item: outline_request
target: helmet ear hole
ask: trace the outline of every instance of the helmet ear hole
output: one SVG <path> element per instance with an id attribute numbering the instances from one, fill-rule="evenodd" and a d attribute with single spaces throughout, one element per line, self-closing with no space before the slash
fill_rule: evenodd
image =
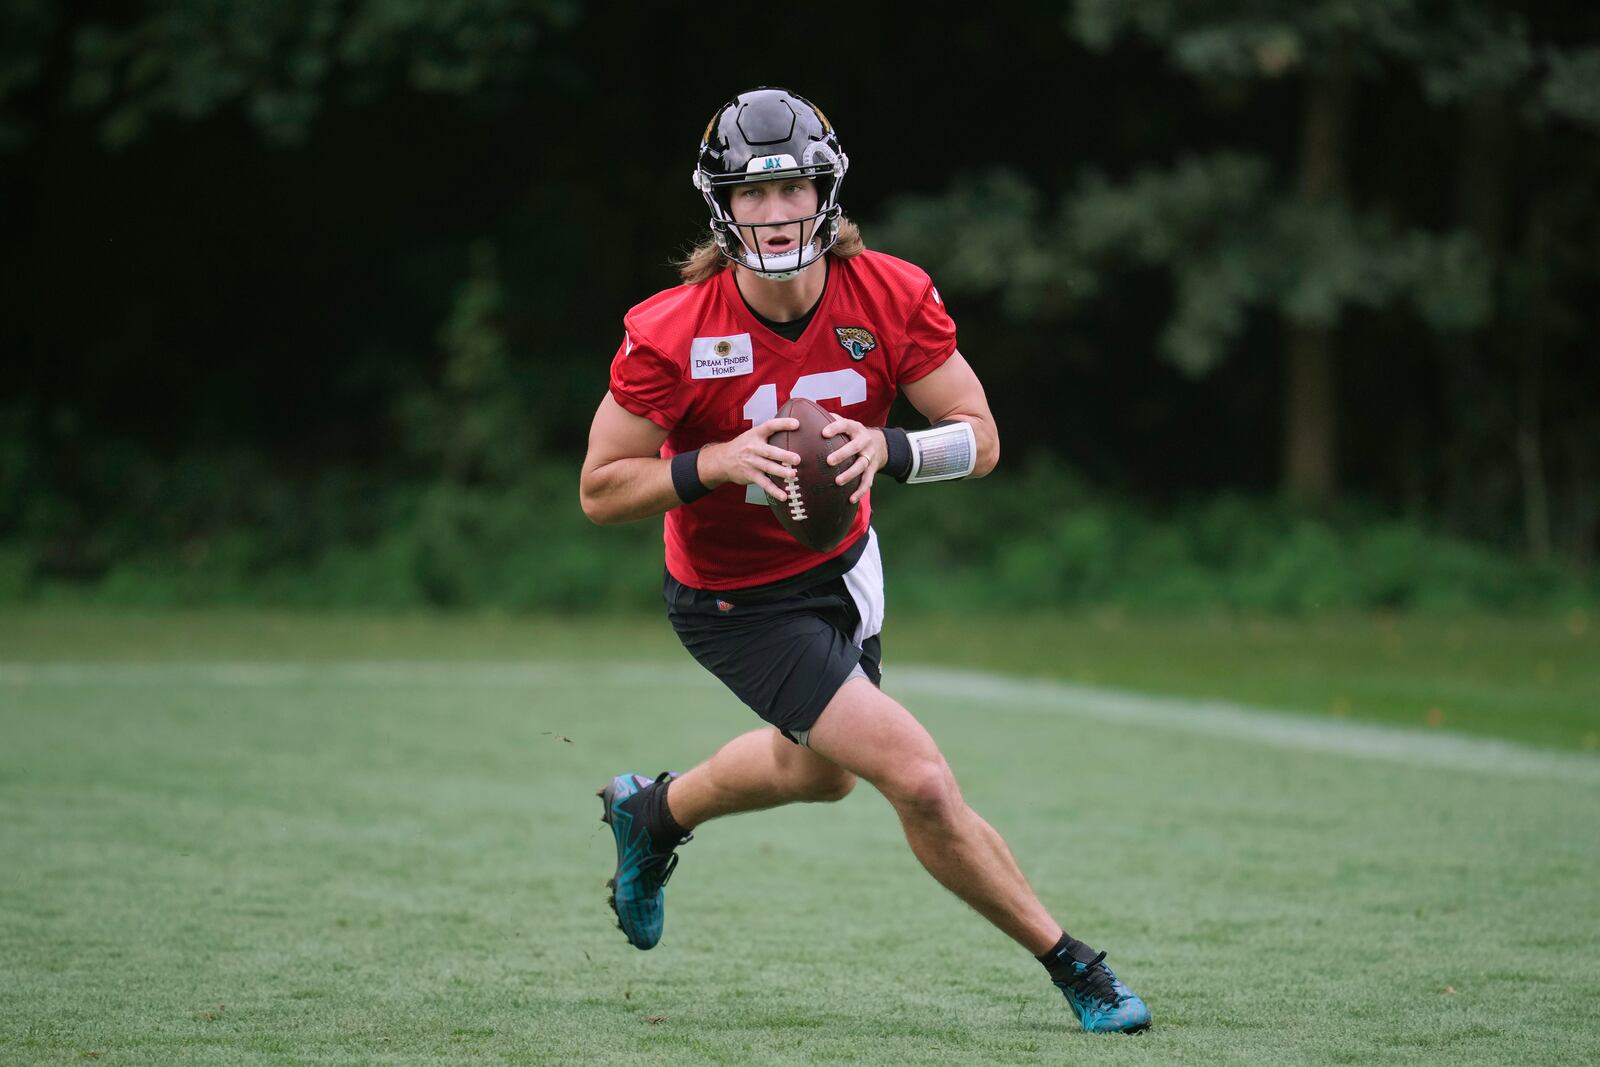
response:
<path id="1" fill-rule="evenodd" d="M 713 241 L 718 249 L 726 256 L 737 259 L 738 253 L 735 247 L 735 239 L 728 223 L 714 219 L 710 225 Z"/>
<path id="2" fill-rule="evenodd" d="M 837 240 L 839 234 L 842 211 L 836 207 L 828 211 L 819 225 L 817 234 L 815 239 L 819 246 L 825 249 L 831 248 Z"/>

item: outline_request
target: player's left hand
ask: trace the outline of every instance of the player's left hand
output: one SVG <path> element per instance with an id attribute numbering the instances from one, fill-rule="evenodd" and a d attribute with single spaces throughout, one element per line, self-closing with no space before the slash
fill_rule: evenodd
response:
<path id="1" fill-rule="evenodd" d="M 886 440 L 881 430 L 836 415 L 833 421 L 821 431 L 825 439 L 847 434 L 849 441 L 828 456 L 828 462 L 831 466 L 843 468 L 836 478 L 836 484 L 842 485 L 859 476 L 861 480 L 857 489 L 850 498 L 850 504 L 856 504 L 870 490 L 875 474 L 887 463 L 888 455 Z"/>

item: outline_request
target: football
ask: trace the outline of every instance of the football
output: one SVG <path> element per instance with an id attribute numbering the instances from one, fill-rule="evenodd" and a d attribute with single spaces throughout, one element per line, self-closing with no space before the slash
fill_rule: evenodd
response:
<path id="1" fill-rule="evenodd" d="M 850 529 L 856 517 L 859 504 L 850 504 L 849 499 L 859 486 L 859 477 L 843 485 L 835 484 L 840 469 L 828 465 L 827 457 L 847 442 L 847 437 L 824 438 L 821 432 L 835 417 L 810 399 L 793 398 L 777 412 L 777 416 L 797 419 L 800 424 L 798 430 L 777 432 L 769 442 L 801 456 L 795 475 L 782 485 L 788 497 L 786 502 L 768 497 L 768 501 L 779 522 L 797 541 L 815 551 L 825 552 L 834 548 Z"/>

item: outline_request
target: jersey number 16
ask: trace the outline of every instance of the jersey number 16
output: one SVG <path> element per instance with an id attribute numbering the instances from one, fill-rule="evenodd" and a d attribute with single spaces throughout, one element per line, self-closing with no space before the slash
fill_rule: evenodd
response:
<path id="1" fill-rule="evenodd" d="M 838 400 L 843 407 L 863 402 L 867 399 L 867 384 L 865 376 L 849 368 L 805 375 L 797 380 L 791 392 L 791 398 L 801 398 L 820 403 L 826 400 Z M 743 417 L 755 426 L 776 416 L 779 406 L 777 385 L 772 383 L 761 385 L 747 401 L 742 410 Z M 745 501 L 752 504 L 767 505 L 767 499 L 764 491 L 754 484 L 747 486 Z"/>

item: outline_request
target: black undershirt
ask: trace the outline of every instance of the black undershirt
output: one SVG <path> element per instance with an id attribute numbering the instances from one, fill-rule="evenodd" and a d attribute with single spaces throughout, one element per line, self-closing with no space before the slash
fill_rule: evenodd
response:
<path id="1" fill-rule="evenodd" d="M 765 327 L 791 343 L 798 341 L 813 318 L 826 293 L 827 281 L 825 276 L 824 289 L 816 301 L 806 312 L 796 319 L 784 322 L 774 321 L 762 315 L 751 306 L 740 290 L 741 298 L 752 315 Z M 831 269 L 825 260 L 825 269 L 831 273 Z"/>

